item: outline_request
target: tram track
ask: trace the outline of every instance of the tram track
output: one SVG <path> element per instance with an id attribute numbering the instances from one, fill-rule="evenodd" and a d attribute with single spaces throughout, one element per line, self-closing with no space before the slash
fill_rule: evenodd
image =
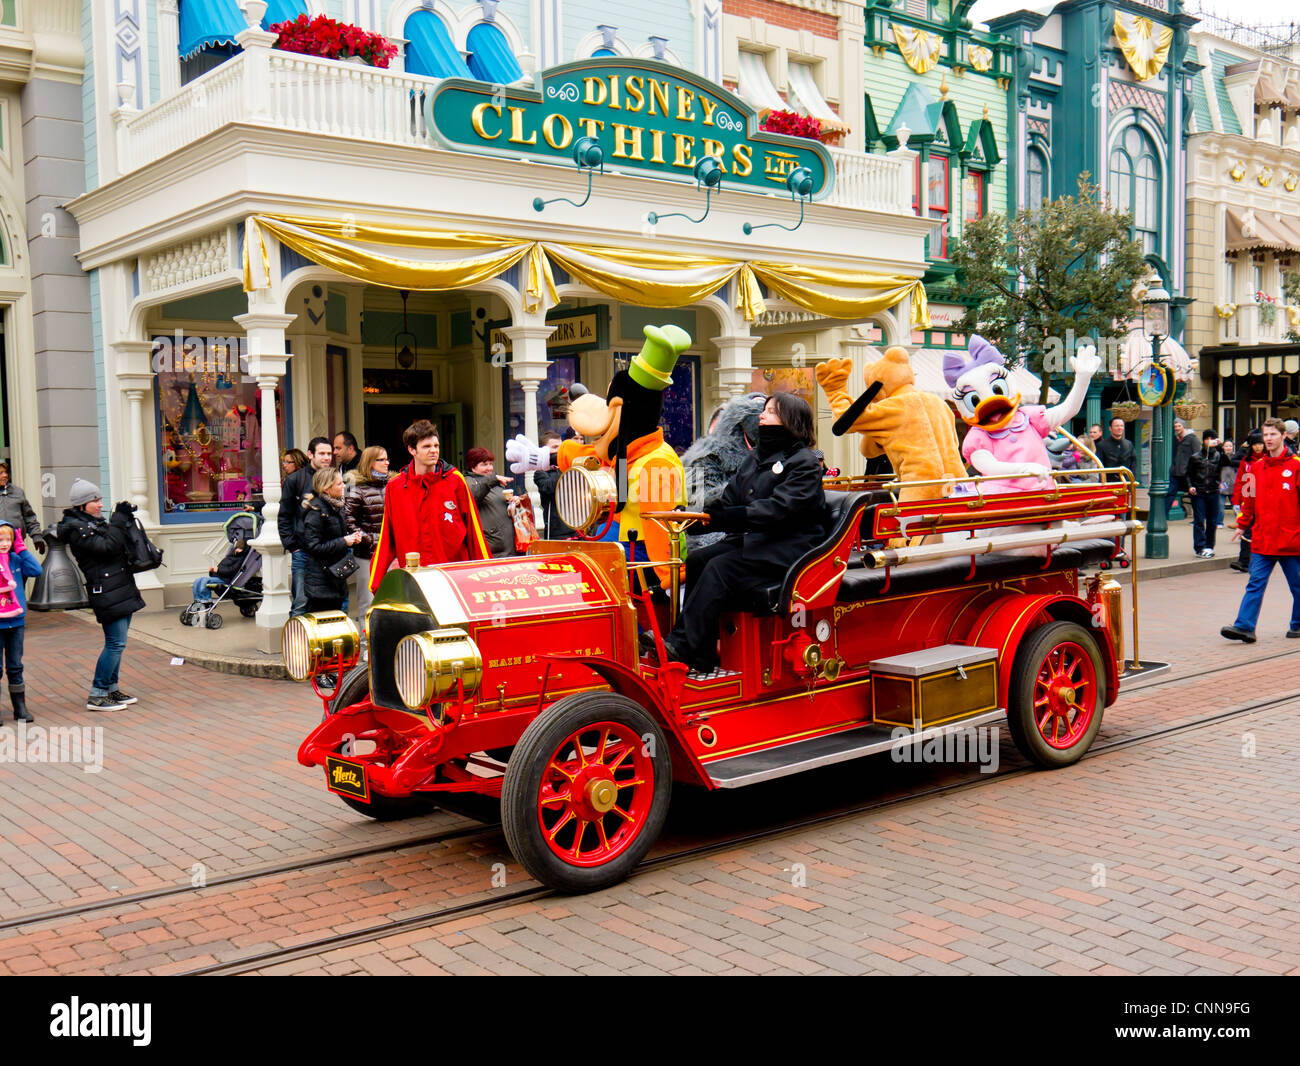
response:
<path id="1" fill-rule="evenodd" d="M 422 911 L 346 933 L 336 934 L 284 949 L 275 949 L 182 972 L 181 976 L 235 976 L 412 931 L 436 927 L 459 918 L 481 915 L 510 906 L 558 896 L 558 892 L 536 884 L 484 899 Z M 995 772 L 782 823 L 646 859 L 636 869 L 631 876 L 677 865 L 752 843 L 778 838 L 790 833 L 834 824 L 847 819 L 979 788 L 1017 776 L 1038 772 L 1038 768 L 1027 763 Z M 1203 728 L 1300 699 L 1299 690 L 1181 723 L 1176 723 L 1135 735 L 1118 737 L 1092 748 L 1080 762 L 1140 744 Z M 1154 683 L 1143 688 L 1151 688 L 1248 665 L 1243 663 Z M 1289 653 L 1279 653 L 1250 661 L 1262 663 Z"/>
<path id="2" fill-rule="evenodd" d="M 190 884 L 167 885 L 132 893 L 88 901 L 80 904 L 12 917 L 0 921 L 0 932 L 24 928 L 51 921 L 61 921 L 105 910 L 150 902 L 174 896 L 187 895 L 210 888 L 224 888 L 268 877 L 289 875 L 319 867 L 412 848 L 493 835 L 500 830 L 499 823 L 479 823 L 432 834 L 428 834 L 337 852 L 306 857 L 297 860 L 244 870 L 207 879 L 200 888 Z"/>

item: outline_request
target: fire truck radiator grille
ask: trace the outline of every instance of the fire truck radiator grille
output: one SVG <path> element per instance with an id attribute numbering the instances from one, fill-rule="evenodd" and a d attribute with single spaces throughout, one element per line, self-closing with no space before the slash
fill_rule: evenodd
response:
<path id="1" fill-rule="evenodd" d="M 369 638 L 371 699 L 376 706 L 396 710 L 408 710 L 399 693 L 395 659 L 397 646 L 406 635 L 440 628 L 432 615 L 406 610 L 394 610 L 376 606 L 370 614 Z"/>

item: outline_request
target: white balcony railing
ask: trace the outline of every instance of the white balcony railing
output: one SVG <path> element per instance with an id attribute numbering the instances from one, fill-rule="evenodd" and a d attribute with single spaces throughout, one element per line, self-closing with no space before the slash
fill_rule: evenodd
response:
<path id="1" fill-rule="evenodd" d="M 438 80 L 375 68 L 363 64 L 305 56 L 261 47 L 248 47 L 239 55 L 182 87 L 175 95 L 141 112 L 122 110 L 117 113 L 118 173 L 126 173 L 147 165 L 227 125 L 241 123 L 352 138 L 375 143 L 431 147 L 436 143 L 424 123 L 424 96 Z M 830 148 L 837 176 L 827 205 L 910 215 L 912 164 L 910 158 L 865 154 Z"/>

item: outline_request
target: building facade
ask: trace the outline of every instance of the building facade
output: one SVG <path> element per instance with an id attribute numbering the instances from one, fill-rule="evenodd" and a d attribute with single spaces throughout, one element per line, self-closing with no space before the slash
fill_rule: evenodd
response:
<path id="1" fill-rule="evenodd" d="M 1194 83 L 1193 131 L 1189 140 L 1188 227 L 1189 294 L 1195 298 L 1188 321 L 1189 349 L 1199 353 L 1204 397 L 1213 407 L 1212 423 L 1223 437 L 1239 441 L 1266 418 L 1283 411 L 1289 418 L 1300 402 L 1300 293 L 1287 297 L 1284 284 L 1288 272 L 1300 269 L 1300 66 L 1286 41 L 1269 42 L 1258 34 L 1253 42 L 1240 41 L 1231 26 L 1222 24 L 1192 33 L 1192 44 L 1201 67 Z"/>
<path id="2" fill-rule="evenodd" d="M 575 379 L 598 391 L 639 346 L 644 324 L 676 321 L 695 338 L 666 397 L 668 439 L 684 448 L 719 401 L 755 389 L 797 388 L 816 406 L 829 463 L 856 469 L 851 442 L 834 438 L 811 372 L 818 359 L 862 350 L 861 322 L 890 342 L 906 343 L 923 318 L 926 229 L 911 206 L 916 153 L 905 147 L 866 153 L 860 117 L 862 7 L 832 0 L 674 2 L 613 17 L 607 5 L 531 0 L 343 2 L 232 0 L 89 0 L 80 6 L 85 72 L 80 84 L 84 193 L 66 199 L 87 294 L 85 370 L 67 381 L 94 385 L 97 409 L 87 431 L 106 495 L 132 500 L 167 556 L 146 592 L 155 602 L 184 600 L 223 521 L 250 499 L 278 513 L 280 449 L 346 428 L 404 459 L 399 430 L 417 417 L 434 417 L 453 463 L 475 444 L 502 454 L 506 438 L 562 424 L 561 387 Z M 402 49 L 388 69 L 279 51 L 265 26 L 296 13 L 327 14 L 384 34 Z M 743 42 L 789 110 L 819 118 L 834 135 L 828 148 L 761 132 L 765 91 Z M 269 648 L 288 609 L 287 565 L 270 533 L 259 539 L 269 589 L 256 622 Z M 604 167 L 583 171 L 571 154 L 580 133 L 600 142 Z M 787 190 L 788 171 L 805 163 L 818 173 L 811 200 Z M 717 156 L 725 173 L 717 194 L 701 184 L 697 163 Z"/>
<path id="3" fill-rule="evenodd" d="M 1193 83 L 1200 69 L 1188 33 L 1196 18 L 1184 13 L 1178 0 L 1064 0 L 1045 14 L 1023 10 L 990 21 L 990 29 L 1011 38 L 1017 49 L 1007 136 L 1012 148 L 1011 200 L 1017 208 L 1034 208 L 1047 199 L 1076 194 L 1079 175 L 1087 173 L 1111 205 L 1134 216 L 1132 238 L 1141 242 L 1152 270 L 1151 288 L 1157 280 L 1172 297 L 1171 336 L 1162 344 L 1162 357 L 1172 359 L 1183 390 L 1195 382 L 1195 369 L 1182 344 L 1190 298 L 1187 292 L 1186 210 L 1187 140 L 1191 128 Z M 1106 372 L 1094 379 L 1084 411 L 1086 422 L 1104 421 L 1113 402 L 1136 398 L 1133 381 L 1152 352 L 1137 323 Z M 1140 480 L 1149 481 L 1151 470 L 1152 410 L 1144 407 L 1141 418 L 1129 428 L 1139 452 Z M 1173 413 L 1166 407 L 1163 439 L 1170 439 Z"/>

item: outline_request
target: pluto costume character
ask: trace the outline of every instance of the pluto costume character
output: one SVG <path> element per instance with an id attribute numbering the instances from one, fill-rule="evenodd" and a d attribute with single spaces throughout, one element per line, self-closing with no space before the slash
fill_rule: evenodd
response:
<path id="1" fill-rule="evenodd" d="M 672 383 L 671 373 L 679 355 L 691 345 L 691 338 L 683 329 L 671 325 L 644 327 L 645 343 L 627 370 L 615 373 L 604 400 L 576 385 L 570 391 L 569 424 L 591 442 L 566 441 L 560 447 L 556 464 L 563 472 L 584 457 L 593 455 L 614 472 L 620 489 L 614 525 L 606 538 L 625 542 L 634 538 L 645 546 L 645 559 L 671 559 L 671 547 L 667 532 L 657 522 L 642 522 L 640 510 L 668 510 L 685 503 L 683 466 L 674 449 L 665 442 L 661 426 L 664 392 Z M 515 474 L 549 468 L 549 454 L 520 435 L 507 444 L 506 456 Z M 666 566 L 656 570 L 662 582 L 669 580 Z"/>
<path id="2" fill-rule="evenodd" d="M 996 347 L 980 335 L 972 335 L 966 352 L 950 352 L 944 356 L 944 374 L 961 418 L 970 426 L 963 445 L 963 455 L 981 476 L 1002 476 L 997 480 L 979 483 L 979 491 L 986 494 L 1050 488 L 1052 463 L 1043 439 L 1077 414 L 1085 399 L 1091 378 L 1101 364 L 1093 348 L 1080 348 L 1075 355 L 1075 378 L 1069 394 L 1059 406 L 1021 405 L 1020 394 L 1012 394 L 1004 357 Z"/>
<path id="3" fill-rule="evenodd" d="M 938 481 L 963 477 L 967 474 L 959 452 L 951 410 L 938 396 L 915 389 L 913 372 L 906 349 L 897 346 L 888 348 L 881 359 L 863 366 L 863 380 L 869 390 L 879 382 L 879 393 L 847 429 L 861 435 L 860 450 L 867 459 L 886 454 L 900 482 Z M 849 409 L 852 399 L 846 389 L 852 365 L 849 359 L 833 359 L 816 366 L 816 376 L 837 419 Z M 943 483 L 906 488 L 900 494 L 901 501 L 942 497 L 950 490 Z"/>

